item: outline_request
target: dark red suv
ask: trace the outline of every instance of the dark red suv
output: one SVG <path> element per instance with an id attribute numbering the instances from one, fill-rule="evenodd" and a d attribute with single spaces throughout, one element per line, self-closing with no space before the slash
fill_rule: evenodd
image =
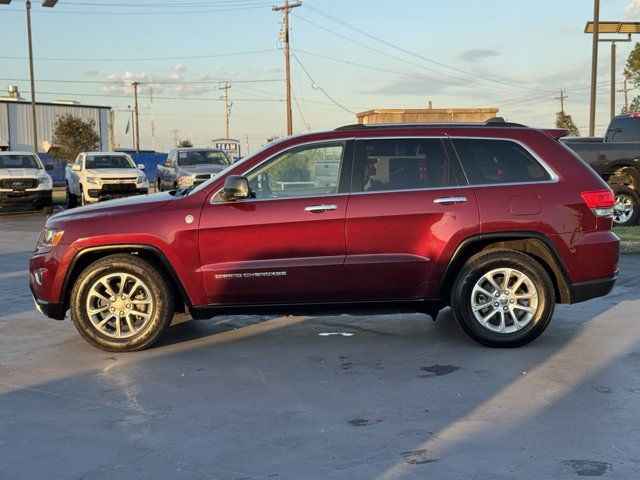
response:
<path id="1" fill-rule="evenodd" d="M 611 232 L 613 196 L 604 181 L 558 140 L 566 131 L 536 129 L 495 121 L 479 124 L 345 126 L 334 131 L 290 137 L 269 144 L 199 187 L 107 202 L 54 215 L 47 220 L 30 263 L 30 284 L 38 308 L 49 317 L 63 319 L 68 309 L 80 335 L 96 346 L 109 351 L 129 351 L 147 348 L 159 338 L 177 312 L 187 312 L 194 318 L 209 318 L 217 314 L 252 313 L 302 313 L 362 311 L 421 311 L 434 317 L 448 305 L 467 334 L 489 346 L 520 346 L 538 337 L 549 323 L 556 303 L 573 303 L 608 294 L 616 281 L 620 240 Z"/>

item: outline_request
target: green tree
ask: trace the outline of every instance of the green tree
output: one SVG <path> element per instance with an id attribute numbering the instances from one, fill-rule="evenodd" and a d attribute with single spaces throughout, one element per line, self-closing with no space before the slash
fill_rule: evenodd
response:
<path id="1" fill-rule="evenodd" d="M 66 114 L 58 118 L 55 124 L 52 139 L 53 146 L 55 150 L 55 157 L 69 161 L 74 161 L 78 154 L 85 151 L 95 151 L 99 149 L 100 145 L 100 138 L 96 131 L 96 125 L 95 120 L 85 121 L 70 114 Z"/>
<path id="2" fill-rule="evenodd" d="M 556 116 L 556 120 L 555 124 L 557 128 L 564 128 L 569 130 L 569 136 L 579 136 L 580 134 L 578 129 L 573 120 L 571 116 L 566 113 L 561 111 L 562 112 L 557 112 Z"/>
<path id="3" fill-rule="evenodd" d="M 183 139 L 185 140 L 181 140 L 178 144 L 178 147 L 189 148 L 193 147 L 193 145 L 192 141 L 188 139 Z"/>
<path id="4" fill-rule="evenodd" d="M 634 88 L 640 88 L 640 43 L 636 43 L 626 62 L 624 70 L 624 75 L 628 82 Z M 626 112 L 623 107 L 623 113 L 637 112 L 640 111 L 640 96 L 635 96 Z"/>

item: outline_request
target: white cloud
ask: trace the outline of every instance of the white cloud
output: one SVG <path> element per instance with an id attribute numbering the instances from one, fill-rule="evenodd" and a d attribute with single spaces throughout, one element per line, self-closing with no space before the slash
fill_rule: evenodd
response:
<path id="1" fill-rule="evenodd" d="M 625 11 L 626 15 L 630 17 L 640 17 L 640 0 L 630 0 L 629 4 L 626 6 Z"/>
<path id="2" fill-rule="evenodd" d="M 177 64 L 168 75 L 157 75 L 143 72 L 137 73 L 126 71 L 122 74 L 112 74 L 105 77 L 102 86 L 102 91 L 108 94 L 131 95 L 132 91 L 131 86 L 132 82 L 139 82 L 145 85 L 149 85 L 153 87 L 154 95 L 171 95 L 183 97 L 194 96 L 199 96 L 216 91 L 218 86 L 210 76 L 202 73 L 191 76 L 186 75 L 186 67 L 181 64 Z M 184 83 L 186 82 L 213 82 L 211 83 Z"/>

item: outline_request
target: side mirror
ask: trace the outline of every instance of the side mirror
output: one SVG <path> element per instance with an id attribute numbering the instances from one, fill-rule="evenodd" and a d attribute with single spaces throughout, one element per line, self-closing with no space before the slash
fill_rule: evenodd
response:
<path id="1" fill-rule="evenodd" d="M 50 164 L 46 164 L 44 165 L 45 171 L 50 171 L 54 170 L 54 165 Z"/>
<path id="2" fill-rule="evenodd" d="M 248 178 L 238 175 L 230 175 L 225 180 L 223 190 L 223 194 L 226 201 L 234 201 L 240 199 L 249 198 L 250 194 Z"/>
<path id="3" fill-rule="evenodd" d="M 81 166 L 76 164 L 72 165 L 72 171 L 81 171 Z"/>
<path id="4" fill-rule="evenodd" d="M 144 164 L 138 164 L 137 167 L 139 170 L 145 170 L 145 168 L 146 168 Z"/>

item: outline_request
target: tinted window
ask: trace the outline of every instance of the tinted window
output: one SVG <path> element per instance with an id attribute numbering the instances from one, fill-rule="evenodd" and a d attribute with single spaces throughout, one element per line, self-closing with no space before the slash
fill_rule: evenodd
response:
<path id="1" fill-rule="evenodd" d="M 520 145 L 514 142 L 506 140 L 476 139 L 452 139 L 453 143 L 470 184 L 474 185 L 527 182 L 550 180 L 550 175 L 528 151 Z"/>
<path id="2" fill-rule="evenodd" d="M 340 167 L 344 148 L 343 143 L 337 144 L 325 144 L 294 149 L 285 152 L 247 175 L 252 190 L 256 198 L 275 198 L 325 195 L 337 193 L 339 180 Z"/>
<path id="3" fill-rule="evenodd" d="M 119 155 L 89 155 L 86 159 L 86 169 L 120 168 L 134 168 L 134 164 L 127 156 Z"/>
<path id="4" fill-rule="evenodd" d="M 178 164 L 182 166 L 205 165 L 209 165 L 213 164 L 218 165 L 228 165 L 229 161 L 224 153 L 220 151 L 210 151 L 205 150 L 201 151 L 182 151 L 178 153 Z"/>
<path id="5" fill-rule="evenodd" d="M 0 168 L 21 168 L 36 169 L 40 169 L 40 166 L 34 156 L 30 155 L 22 155 L 17 154 L 13 155 L 0 155 Z"/>
<path id="6" fill-rule="evenodd" d="M 448 160 L 440 139 L 381 139 L 364 141 L 364 165 L 361 165 L 361 179 L 363 191 L 380 191 L 446 187 L 456 185 L 454 178 L 450 170 Z"/>
<path id="7" fill-rule="evenodd" d="M 611 142 L 640 142 L 640 117 L 624 117 L 626 118 L 615 119 L 611 124 L 606 134 L 606 141 Z"/>

